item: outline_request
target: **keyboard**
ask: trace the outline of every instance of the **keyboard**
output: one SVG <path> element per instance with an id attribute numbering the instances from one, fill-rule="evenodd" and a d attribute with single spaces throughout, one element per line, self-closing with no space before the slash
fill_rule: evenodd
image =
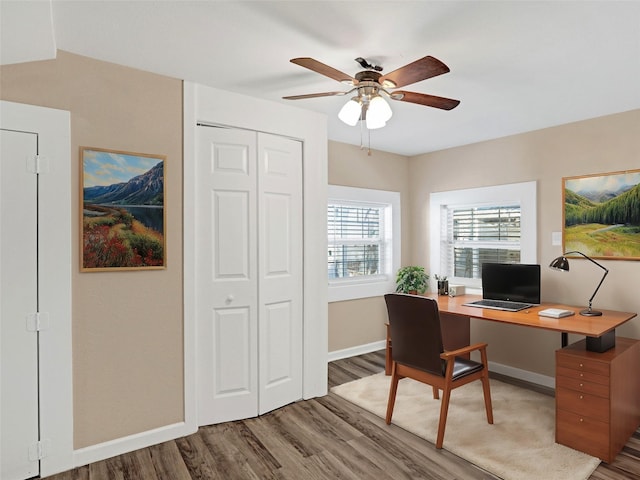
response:
<path id="1" fill-rule="evenodd" d="M 476 301 L 463 304 L 466 306 L 494 309 L 498 310 L 513 311 L 513 312 L 522 310 L 528 308 L 533 307 L 535 304 L 528 303 L 509 301 L 496 300 L 486 299 Z"/>

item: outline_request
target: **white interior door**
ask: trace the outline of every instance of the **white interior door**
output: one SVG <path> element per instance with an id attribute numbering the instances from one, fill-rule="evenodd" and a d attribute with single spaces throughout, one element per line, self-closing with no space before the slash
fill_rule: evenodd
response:
<path id="1" fill-rule="evenodd" d="M 259 212 L 259 328 L 259 415 L 302 398 L 302 298 L 303 290 L 302 267 L 302 146 L 300 142 L 274 135 L 258 134 L 258 146 L 259 190 L 258 194 Z"/>
<path id="2" fill-rule="evenodd" d="M 198 127 L 199 136 L 197 159 L 200 171 L 198 190 L 198 237 L 199 279 L 204 288 L 198 299 L 198 418 L 201 425 L 257 416 L 258 389 L 257 354 L 257 227 L 255 222 L 257 202 L 257 181 L 255 133 L 247 131 L 208 127 Z"/>
<path id="3" fill-rule="evenodd" d="M 196 293 L 198 341 L 198 423 L 202 425 L 251 417 L 302 398 L 302 175 L 301 146 L 299 142 L 249 131 L 199 126 L 197 144 L 198 179 L 197 194 L 197 233 L 198 283 L 204 287 Z"/>
<path id="4" fill-rule="evenodd" d="M 38 408 L 38 338 L 36 333 L 27 330 L 27 317 L 38 311 L 37 276 L 37 197 L 37 176 L 27 170 L 27 158 L 34 158 L 37 152 L 37 134 L 0 130 L 0 205 L 1 215 L 0 238 L 0 375 L 1 379 L 0 400 L 0 477 L 4 480 L 20 480 L 39 475 L 38 455 L 33 450 L 39 438 Z"/>

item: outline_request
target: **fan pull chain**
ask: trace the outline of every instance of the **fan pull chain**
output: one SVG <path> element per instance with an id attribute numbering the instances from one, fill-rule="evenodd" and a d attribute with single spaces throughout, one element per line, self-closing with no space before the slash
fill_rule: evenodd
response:
<path id="1" fill-rule="evenodd" d="M 368 137 L 368 145 L 365 147 L 363 140 L 364 121 L 361 120 L 359 123 L 360 123 L 360 135 L 361 139 L 360 144 L 360 149 L 362 150 L 367 149 L 367 155 L 371 157 L 371 151 L 370 147 L 371 141 L 371 130 L 367 129 L 366 130 Z"/>

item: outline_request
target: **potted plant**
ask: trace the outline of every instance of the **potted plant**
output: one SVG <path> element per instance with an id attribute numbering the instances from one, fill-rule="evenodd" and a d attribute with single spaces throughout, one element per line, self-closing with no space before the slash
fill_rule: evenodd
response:
<path id="1" fill-rule="evenodd" d="M 427 290 L 429 283 L 429 276 L 425 271 L 424 267 L 416 266 L 407 266 L 399 269 L 396 278 L 396 292 L 403 293 L 422 294 Z"/>

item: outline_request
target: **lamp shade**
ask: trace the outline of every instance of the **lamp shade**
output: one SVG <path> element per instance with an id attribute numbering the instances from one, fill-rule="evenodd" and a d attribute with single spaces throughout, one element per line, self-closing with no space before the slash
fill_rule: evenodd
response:
<path id="1" fill-rule="evenodd" d="M 385 100 L 378 95 L 373 97 L 372 97 L 367 106 L 366 115 L 366 125 L 368 129 L 376 129 L 384 127 L 386 125 L 386 121 L 391 117 L 392 113 L 390 108 Z"/>
<path id="2" fill-rule="evenodd" d="M 564 256 L 560 256 L 555 259 L 550 263 L 549 267 L 556 270 L 565 271 L 569 272 L 569 264 L 568 259 Z"/>
<path id="3" fill-rule="evenodd" d="M 376 120 L 379 118 L 384 122 L 386 122 L 391 118 L 393 113 L 389 105 L 385 99 L 379 95 L 375 95 L 370 101 L 368 109 L 368 114 L 373 115 Z"/>
<path id="4" fill-rule="evenodd" d="M 386 122 L 380 119 L 370 115 L 367 111 L 366 124 L 366 125 L 369 130 L 381 128 L 385 126 Z"/>
<path id="5" fill-rule="evenodd" d="M 350 126 L 355 126 L 360 118 L 362 110 L 360 102 L 355 99 L 351 99 L 343 106 L 338 115 L 339 119 L 345 123 Z"/>

